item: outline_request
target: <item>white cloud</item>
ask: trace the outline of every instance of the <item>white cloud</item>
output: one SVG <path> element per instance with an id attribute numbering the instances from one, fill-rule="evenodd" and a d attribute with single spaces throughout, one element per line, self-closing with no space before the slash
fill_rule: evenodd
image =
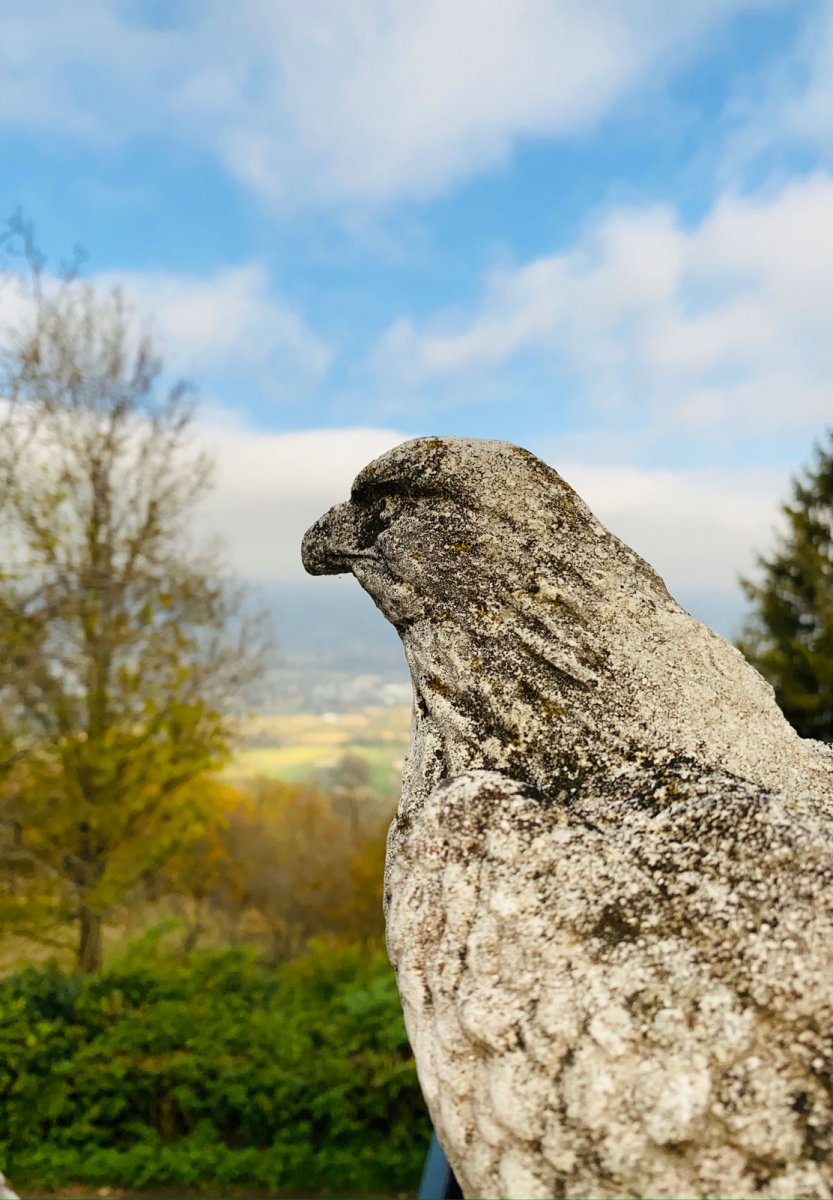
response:
<path id="1" fill-rule="evenodd" d="M 32 309 L 31 299 L 18 276 L 14 275 L 0 276 L 0 326 L 4 344 L 26 329 L 31 318 Z"/>
<path id="2" fill-rule="evenodd" d="M 200 383 L 220 377 L 243 380 L 266 396 L 294 395 L 321 380 L 330 366 L 333 351 L 300 315 L 275 295 L 267 270 L 258 262 L 239 266 L 224 267 L 207 276 L 160 271 L 123 271 L 117 274 L 101 273 L 91 278 L 92 285 L 103 290 L 121 287 L 142 323 L 147 321 L 170 372 L 184 375 Z M 11 332 L 25 327 L 32 315 L 31 298 L 15 274 L 0 279 L 0 329 Z M 46 288 L 55 286 L 55 277 L 46 277 Z"/>
<path id="3" fill-rule="evenodd" d="M 833 76 L 833 7 L 828 3 L 812 3 L 801 7 L 801 23 L 794 44 L 781 47 L 777 59 L 756 72 L 748 71 L 741 76 L 733 101 L 728 110 L 725 137 L 720 156 L 720 170 L 726 180 L 741 180 L 761 159 L 770 166 L 796 150 L 811 150 L 824 162 L 830 162 L 833 143 L 833 105 L 831 101 L 831 80 Z"/>
<path id="4" fill-rule="evenodd" d="M 787 470 L 776 468 L 641 469 L 625 465 L 559 461 L 557 455 L 544 455 L 579 492 L 602 522 L 650 563 L 664 580 L 672 596 L 695 617 L 729 638 L 738 633 L 748 609 L 738 578 L 757 576 L 756 555 L 772 551 L 775 532 L 783 527 L 779 506 L 789 490 Z"/>
<path id="5" fill-rule="evenodd" d="M 300 316 L 274 295 L 267 270 L 259 263 L 222 268 L 212 275 L 203 277 L 162 271 L 120 272 L 117 277 L 99 276 L 98 281 L 106 285 L 120 284 L 143 312 L 149 312 L 166 354 L 166 362 L 173 370 L 200 377 L 210 373 L 239 374 L 260 385 L 265 378 L 278 389 L 319 381 L 331 362 L 331 350 Z"/>
<path id="6" fill-rule="evenodd" d="M 549 460 L 586 501 L 599 519 L 647 560 L 662 576 L 675 596 L 703 590 L 732 594 L 737 592 L 737 574 L 753 571 L 756 552 L 763 552 L 772 547 L 772 531 L 777 523 L 777 504 L 786 492 L 788 481 L 784 469 L 742 468 L 646 469 L 614 464 L 601 465 L 582 462 L 556 463 L 549 454 Z"/>
<path id="7" fill-rule="evenodd" d="M 439 377 L 495 370 L 531 353 L 547 355 L 571 372 L 587 397 L 601 405 L 616 405 L 667 427 L 701 430 L 717 427 L 768 434 L 797 423 L 811 425 L 829 418 L 833 369 L 833 289 L 833 178 L 820 174 L 791 183 L 779 192 L 758 196 L 723 196 L 695 227 L 686 230 L 668 207 L 613 212 L 595 223 L 568 250 L 487 275 L 479 308 L 467 317 L 441 314 L 419 327 L 405 316 L 393 322 L 374 355 L 381 374 L 412 384 Z"/>
<path id="8" fill-rule="evenodd" d="M 676 64 L 723 17 L 743 6 L 725 1 L 671 7 L 648 0 L 637 0 L 627 7 L 598 0 L 553 4 L 546 0 L 456 0 L 428 0 L 416 5 L 407 0 L 359 0 L 347 6 L 327 0 L 309 0 L 304 5 L 253 4 L 247 7 L 278 67 L 275 90 L 259 120 L 251 106 L 240 128 L 227 127 L 223 141 L 230 166 L 258 190 L 281 195 L 286 191 L 287 165 L 300 156 L 313 170 L 311 182 L 320 194 L 385 200 L 400 195 L 432 195 L 479 169 L 502 161 L 518 137 L 571 135 L 586 130 L 603 117 L 620 97 Z"/>
<path id="9" fill-rule="evenodd" d="M 82 20 L 68 7 L 36 6 L 21 1 L 5 7 L 0 29 L 0 111 L 15 125 L 67 131 L 74 135 L 119 142 L 135 134 L 170 133 L 219 155 L 232 172 L 260 195 L 284 203 L 339 200 L 380 201 L 438 193 L 480 169 L 501 163 L 519 138 L 573 136 L 597 124 L 628 95 L 657 84 L 701 50 L 710 35 L 734 14 L 767 6 L 770 0 L 698 0 L 697 4 L 668 4 L 663 0 L 512 0 L 367 0 L 239 1 L 207 0 L 182 10 L 190 19 L 177 22 L 173 6 L 165 29 L 152 29 L 140 23 L 141 8 L 87 0 Z"/>
<path id="10" fill-rule="evenodd" d="M 792 76 L 803 80 L 803 84 L 798 87 L 784 105 L 781 118 L 781 126 L 786 136 L 812 142 L 828 157 L 830 153 L 830 143 L 833 136 L 833 106 L 831 102 L 831 80 L 833 76 L 833 10 L 829 4 L 821 4 L 806 26 L 792 63 Z"/>
<path id="11" fill-rule="evenodd" d="M 200 507 L 199 528 L 221 536 L 229 551 L 230 561 L 241 577 L 255 581 L 297 581 L 305 578 L 300 559 L 301 540 L 307 528 L 332 505 L 347 499 L 353 478 L 370 461 L 410 435 L 379 428 L 323 429 L 280 434 L 257 431 L 237 423 L 230 414 L 218 411 L 200 423 L 199 437 L 218 463 L 216 487 Z"/>

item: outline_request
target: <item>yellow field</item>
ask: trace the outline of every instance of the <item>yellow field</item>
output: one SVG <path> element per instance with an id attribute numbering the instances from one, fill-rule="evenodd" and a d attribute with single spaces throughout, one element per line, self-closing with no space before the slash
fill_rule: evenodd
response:
<path id="1" fill-rule="evenodd" d="M 318 770 L 332 767 L 346 753 L 364 756 L 371 765 L 373 785 L 386 792 L 397 786 L 408 742 L 410 726 L 410 707 L 366 708 L 352 713 L 257 715 L 246 720 L 243 743 L 225 773 L 232 779 L 249 779 L 259 776 L 297 781 Z"/>

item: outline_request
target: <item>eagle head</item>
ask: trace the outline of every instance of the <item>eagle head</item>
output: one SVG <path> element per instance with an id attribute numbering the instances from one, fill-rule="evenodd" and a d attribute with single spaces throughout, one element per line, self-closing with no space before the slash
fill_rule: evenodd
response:
<path id="1" fill-rule="evenodd" d="M 508 443 L 476 439 L 432 437 L 411 440 L 382 455 L 358 474 L 347 502 L 334 506 L 305 534 L 302 551 L 304 565 L 311 574 L 352 573 L 401 635 L 414 684 L 416 718 L 445 731 L 438 755 L 445 772 L 460 767 L 511 768 L 519 778 L 529 778 L 528 764 L 551 762 L 556 749 L 549 734 L 566 717 L 582 725 L 603 658 L 593 617 L 596 576 L 575 566 L 597 552 L 614 557 L 620 544 L 599 524 L 572 488 L 553 470 L 529 452 Z M 541 753 L 529 754 L 531 738 L 541 742 Z M 529 782 L 553 773 L 542 765 Z M 572 729 L 571 744 L 588 740 Z"/>
<path id="2" fill-rule="evenodd" d="M 420 620 L 443 620 L 443 613 L 463 614 L 491 611 L 518 587 L 536 588 L 534 577 L 550 556 L 556 533 L 576 538 L 580 525 L 597 524 L 576 494 L 560 476 L 530 453 L 509 443 L 477 439 L 432 437 L 409 440 L 378 458 L 358 473 L 348 502 L 334 506 L 305 534 L 302 550 L 303 565 L 310 574 L 352 573 L 400 633 Z"/>

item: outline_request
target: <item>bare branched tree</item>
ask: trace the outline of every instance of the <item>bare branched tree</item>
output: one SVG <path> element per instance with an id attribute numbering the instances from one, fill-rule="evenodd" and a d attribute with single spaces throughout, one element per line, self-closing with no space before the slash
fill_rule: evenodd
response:
<path id="1" fill-rule="evenodd" d="M 78 923 L 78 967 L 93 972 L 102 964 L 101 920 L 126 896 L 141 874 L 159 863 L 198 816 L 200 775 L 222 763 L 229 750 L 241 701 L 261 676 L 268 639 L 263 617 L 246 615 L 245 596 L 227 579 L 219 547 L 193 545 L 187 528 L 195 506 L 211 485 L 211 461 L 194 446 L 193 398 L 184 383 L 163 386 L 162 362 L 120 290 L 103 291 L 80 279 L 77 260 L 55 277 L 48 276 L 28 223 L 16 216 L 2 239 L 9 256 L 4 282 L 0 439 L 0 782 L 2 801 L 1 851 L 7 867 L 6 911 Z"/>

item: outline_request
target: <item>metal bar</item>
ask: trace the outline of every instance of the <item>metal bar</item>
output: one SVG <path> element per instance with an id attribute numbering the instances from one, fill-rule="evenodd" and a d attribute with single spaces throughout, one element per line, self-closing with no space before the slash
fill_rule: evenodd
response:
<path id="1" fill-rule="evenodd" d="M 462 1200 L 462 1193 L 453 1171 L 437 1138 L 436 1133 L 432 1131 L 432 1136 L 418 1193 L 417 1200 Z"/>

